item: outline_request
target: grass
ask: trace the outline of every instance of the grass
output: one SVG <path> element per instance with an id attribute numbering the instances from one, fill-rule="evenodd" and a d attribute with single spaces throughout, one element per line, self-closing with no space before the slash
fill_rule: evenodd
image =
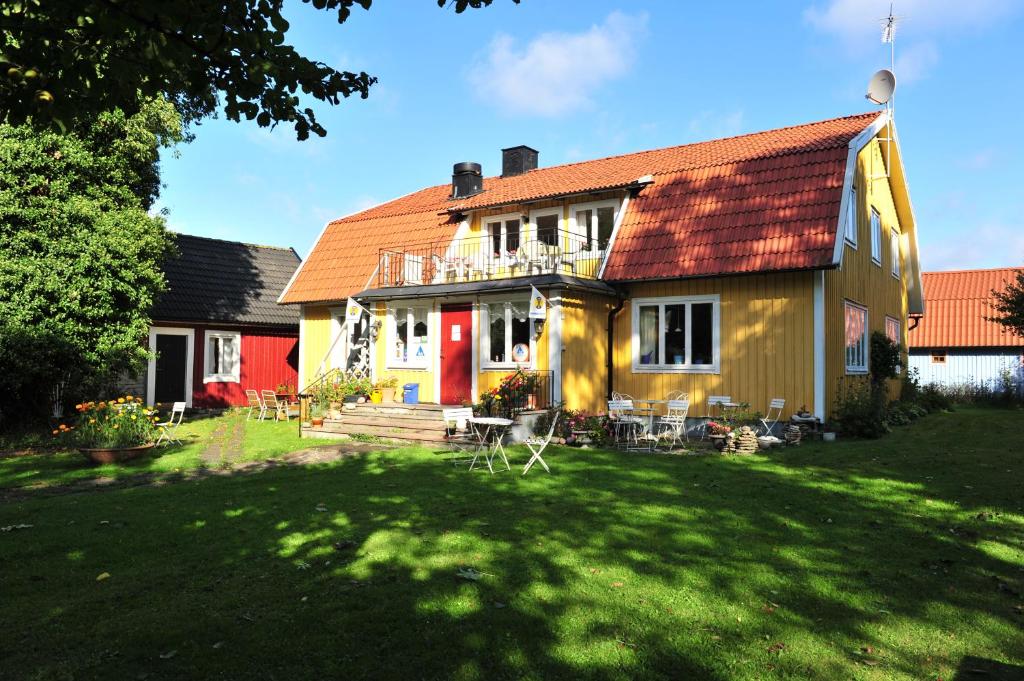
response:
<path id="1" fill-rule="evenodd" d="M 0 640 L 0 679 L 214 678 L 319 679 L 691 678 L 696 679 L 967 679 L 986 660 L 1024 666 L 1024 498 L 1021 493 L 1024 451 L 1021 411 L 965 409 L 929 417 L 880 441 L 819 444 L 748 457 L 643 455 L 559 448 L 546 453 L 553 474 L 468 472 L 442 463 L 427 449 L 390 450 L 310 468 L 296 467 L 154 487 L 138 487 L 0 504 L 0 526 L 32 525 L 0 534 L 0 617 L 6 624 Z M 459 578 L 461 567 L 475 568 L 479 580 Z M 525 463 L 526 450 L 514 449 L 514 463 Z"/>
<path id="2" fill-rule="evenodd" d="M 121 464 L 91 465 L 76 451 L 68 450 L 0 458 L 0 488 L 62 485 L 93 478 L 115 478 L 144 474 L 159 476 L 192 471 L 206 467 L 220 467 L 229 462 L 242 463 L 267 459 L 306 447 L 324 444 L 322 440 L 299 439 L 297 422 L 246 420 L 244 411 L 232 411 L 221 416 L 185 420 L 177 433 L 182 445 L 161 447 L 139 459 Z"/>

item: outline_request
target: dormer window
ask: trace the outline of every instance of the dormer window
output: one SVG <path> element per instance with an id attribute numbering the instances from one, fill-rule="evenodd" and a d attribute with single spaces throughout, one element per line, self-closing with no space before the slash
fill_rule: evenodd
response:
<path id="1" fill-rule="evenodd" d="M 619 203 L 615 200 L 610 200 L 583 204 L 578 204 L 572 207 L 572 217 L 570 223 L 570 228 L 574 241 L 572 250 L 577 251 L 582 250 L 594 252 L 602 252 L 606 250 L 612 234 Z"/>

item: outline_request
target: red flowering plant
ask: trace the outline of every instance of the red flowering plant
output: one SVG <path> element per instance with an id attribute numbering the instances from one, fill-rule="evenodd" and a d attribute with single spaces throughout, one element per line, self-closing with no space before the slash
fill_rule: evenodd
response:
<path id="1" fill-rule="evenodd" d="M 160 429 L 155 425 L 159 420 L 156 409 L 144 405 L 142 398 L 126 395 L 111 400 L 85 402 L 75 405 L 77 417 L 73 425 L 62 424 L 52 431 L 53 436 L 67 441 L 69 445 L 84 448 L 121 448 L 138 446 L 154 442 Z"/>
<path id="2" fill-rule="evenodd" d="M 707 426 L 708 432 L 712 435 L 727 435 L 732 431 L 732 427 L 727 424 L 714 421 L 708 421 Z"/>
<path id="3" fill-rule="evenodd" d="M 515 371 L 505 376 L 498 386 L 482 393 L 480 397 L 480 409 L 489 415 L 498 415 L 509 416 L 513 411 L 526 408 L 529 395 L 535 393 L 538 381 L 537 375 L 517 368 Z"/>

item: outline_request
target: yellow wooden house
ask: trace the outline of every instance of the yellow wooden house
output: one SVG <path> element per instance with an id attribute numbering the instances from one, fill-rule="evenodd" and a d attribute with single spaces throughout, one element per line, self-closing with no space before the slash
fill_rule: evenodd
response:
<path id="1" fill-rule="evenodd" d="M 701 415 L 708 396 L 725 395 L 764 411 L 772 397 L 786 399 L 786 416 L 803 406 L 824 419 L 831 413 L 842 378 L 869 370 L 869 333 L 882 330 L 906 347 L 908 320 L 923 313 L 915 221 L 894 126 L 886 113 L 873 112 L 741 136 L 552 167 L 539 167 L 537 150 L 522 146 L 503 150 L 502 175 L 485 178 L 478 163 L 457 163 L 450 181 L 328 223 L 279 302 L 300 305 L 300 384 L 351 361 L 353 345 L 368 333 L 371 376 L 419 384 L 419 401 L 447 404 L 473 401 L 517 367 L 539 372 L 552 400 L 595 412 L 603 411 L 611 391 L 657 400 L 671 391 L 688 391 L 693 415 Z M 356 324 L 345 325 L 345 304 L 351 296 L 370 312 Z M 534 288 L 548 300 L 545 320 L 530 319 L 529 302 Z"/>

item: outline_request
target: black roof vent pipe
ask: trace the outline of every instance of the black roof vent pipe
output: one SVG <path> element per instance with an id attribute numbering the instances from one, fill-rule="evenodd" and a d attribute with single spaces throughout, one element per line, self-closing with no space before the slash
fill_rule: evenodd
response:
<path id="1" fill-rule="evenodd" d="M 451 199 L 462 199 L 479 193 L 483 190 L 482 183 L 482 168 L 479 163 L 469 162 L 456 163 L 453 167 Z"/>

